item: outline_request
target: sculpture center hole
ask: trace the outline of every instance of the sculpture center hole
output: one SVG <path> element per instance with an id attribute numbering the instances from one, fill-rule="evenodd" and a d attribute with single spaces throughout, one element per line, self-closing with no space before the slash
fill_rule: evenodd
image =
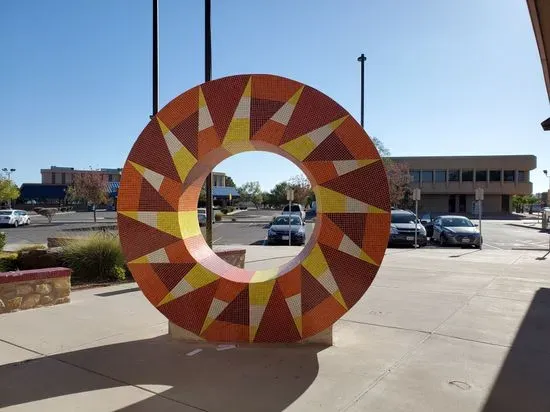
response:
<path id="1" fill-rule="evenodd" d="M 227 262 L 237 266 L 241 266 L 237 254 L 233 257 L 230 252 L 220 254 L 219 251 L 246 250 L 245 268 L 251 270 L 259 270 L 276 268 L 287 263 L 300 253 L 312 237 L 315 229 L 316 207 L 315 195 L 310 181 L 299 167 L 282 156 L 267 152 L 256 151 L 237 154 L 226 159 L 217 165 L 213 172 L 213 216 L 215 221 L 212 226 L 212 243 L 214 251 Z M 199 200 L 199 218 L 203 235 L 206 233 L 206 215 L 204 214 L 206 205 L 206 191 L 204 185 Z"/>

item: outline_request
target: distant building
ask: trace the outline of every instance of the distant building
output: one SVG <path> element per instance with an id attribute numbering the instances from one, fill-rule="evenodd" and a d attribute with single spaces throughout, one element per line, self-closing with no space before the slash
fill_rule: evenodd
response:
<path id="1" fill-rule="evenodd" d="M 56 184 L 69 185 L 72 183 L 76 176 L 83 176 L 87 174 L 99 175 L 102 180 L 107 183 L 110 182 L 119 182 L 122 170 L 121 168 L 115 169 L 104 168 L 97 170 L 80 170 L 69 167 L 64 167 L 52 166 L 48 169 L 41 169 L 42 184 Z"/>
<path id="2" fill-rule="evenodd" d="M 226 174 L 221 172 L 212 172 L 212 176 L 213 186 L 216 187 L 225 187 L 226 185 Z"/>
<path id="3" fill-rule="evenodd" d="M 528 195 L 532 193 L 532 184 L 529 180 L 531 170 L 536 169 L 536 157 L 532 155 L 510 155 L 506 156 L 444 156 L 422 157 L 392 157 L 393 161 L 407 163 L 412 179 L 411 188 L 421 188 L 421 200 L 419 204 L 419 210 L 423 212 L 444 213 L 471 214 L 476 210 L 475 201 L 475 189 L 480 187 L 484 189 L 483 214 L 499 214 L 512 213 L 512 195 Z"/>

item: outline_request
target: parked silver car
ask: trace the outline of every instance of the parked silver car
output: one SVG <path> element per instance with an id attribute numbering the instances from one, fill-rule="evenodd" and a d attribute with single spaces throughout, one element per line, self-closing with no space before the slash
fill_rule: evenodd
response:
<path id="1" fill-rule="evenodd" d="M 441 216 L 437 218 L 434 223 L 433 234 L 433 241 L 438 242 L 441 246 L 450 245 L 458 245 L 463 247 L 472 246 L 480 249 L 483 241 L 477 226 L 466 217 L 462 216 L 450 216 Z"/>
<path id="2" fill-rule="evenodd" d="M 6 209 L 8 210 L 0 210 L 0 225 L 7 225 L 11 226 L 16 227 L 24 225 L 27 225 L 31 223 L 29 215 L 26 211 L 20 210 Z"/>

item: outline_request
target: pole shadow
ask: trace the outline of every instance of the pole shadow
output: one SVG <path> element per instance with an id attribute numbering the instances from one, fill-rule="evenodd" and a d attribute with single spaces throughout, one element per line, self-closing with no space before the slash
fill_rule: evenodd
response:
<path id="1" fill-rule="evenodd" d="M 489 412 L 526 411 L 533 412 L 550 412 L 550 288 L 541 288 L 536 293 L 523 320 L 485 403 L 482 412 Z"/>
<path id="2" fill-rule="evenodd" d="M 296 400 L 315 380 L 319 369 L 317 355 L 324 348 L 320 346 L 253 346 L 247 345 L 219 352 L 214 345 L 187 343 L 174 340 L 165 335 L 150 339 L 114 344 L 69 352 L 0 366 L 0 408 L 25 404 L 57 397 L 105 389 L 133 386 L 148 388 L 158 384 L 164 389 L 144 400 L 140 400 L 122 409 L 126 411 L 149 410 L 263 411 L 282 411 Z M 203 350 L 192 356 L 186 355 L 198 348 Z"/>

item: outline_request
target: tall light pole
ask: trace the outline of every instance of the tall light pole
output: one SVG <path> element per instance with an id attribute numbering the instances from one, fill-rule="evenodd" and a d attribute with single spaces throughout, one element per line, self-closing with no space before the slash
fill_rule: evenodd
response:
<path id="1" fill-rule="evenodd" d="M 211 80 L 212 61 L 211 56 L 211 0 L 205 0 L 205 83 Z M 208 245 L 212 248 L 212 231 L 213 209 L 212 186 L 212 173 L 209 173 L 206 180 L 206 224 L 205 239 Z"/>
<path id="2" fill-rule="evenodd" d="M 17 170 L 14 168 L 3 168 L 2 171 L 6 173 L 8 180 L 11 180 L 11 173 L 15 172 Z"/>
<path id="3" fill-rule="evenodd" d="M 361 119 L 360 117 L 361 123 L 361 125 L 364 129 L 364 66 L 366 59 L 365 55 L 361 54 L 357 59 L 361 64 Z"/>
<path id="4" fill-rule="evenodd" d="M 159 21 L 158 16 L 158 0 L 153 0 L 153 14 L 152 12 L 153 17 L 152 50 L 152 116 L 156 115 L 158 111 L 158 70 L 159 66 L 158 49 L 158 35 L 159 31 L 158 24 Z"/>

